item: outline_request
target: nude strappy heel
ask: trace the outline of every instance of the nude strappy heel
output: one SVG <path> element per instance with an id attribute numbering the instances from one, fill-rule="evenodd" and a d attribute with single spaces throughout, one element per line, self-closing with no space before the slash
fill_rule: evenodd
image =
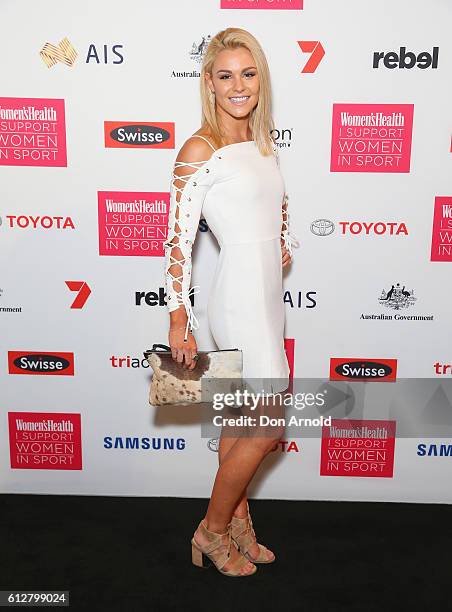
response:
<path id="1" fill-rule="evenodd" d="M 228 529 L 226 533 L 220 534 L 207 530 L 204 519 L 199 524 L 198 528 L 203 535 L 209 540 L 209 544 L 203 547 L 195 541 L 193 536 L 191 541 L 192 547 L 192 560 L 193 564 L 199 567 L 209 567 L 203 564 L 203 555 L 207 556 L 217 569 L 224 575 L 233 577 L 252 576 L 256 571 L 258 567 L 254 566 L 254 571 L 246 574 L 240 574 L 240 570 L 248 563 L 247 559 L 241 554 L 233 563 L 229 570 L 226 571 L 222 569 L 229 559 L 230 553 L 230 549 L 233 544 L 231 536 L 231 524 L 228 525 Z"/>
<path id="2" fill-rule="evenodd" d="M 252 520 L 250 515 L 248 503 L 247 504 L 247 510 L 248 516 L 245 518 L 238 518 L 233 516 L 231 522 L 231 536 L 237 545 L 240 551 L 247 559 L 253 563 L 271 563 L 275 561 L 275 556 L 272 560 L 267 558 L 267 549 L 263 544 L 258 544 L 259 550 L 259 554 L 257 558 L 252 558 L 248 552 L 251 545 L 256 542 L 255 532 L 253 528 Z"/>

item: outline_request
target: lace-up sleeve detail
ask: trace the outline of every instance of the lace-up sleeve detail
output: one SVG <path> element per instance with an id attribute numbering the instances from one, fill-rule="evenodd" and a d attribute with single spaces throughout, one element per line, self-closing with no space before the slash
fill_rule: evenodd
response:
<path id="1" fill-rule="evenodd" d="M 290 220 L 288 208 L 288 203 L 289 197 L 287 193 L 285 193 L 283 198 L 282 207 L 282 222 L 281 239 L 291 258 L 292 258 L 293 254 L 292 247 L 299 247 L 299 241 L 297 237 L 290 230 Z"/>
<path id="2" fill-rule="evenodd" d="M 199 292 L 199 286 L 190 287 L 192 268 L 191 256 L 204 200 L 211 183 L 211 177 L 212 173 L 207 160 L 201 161 L 176 161 L 173 168 L 170 192 L 170 203 L 168 219 L 168 230 L 167 239 L 164 244 L 165 254 L 165 275 L 168 309 L 170 313 L 183 305 L 187 315 L 187 321 L 185 334 L 187 340 L 189 327 L 193 330 L 199 328 L 199 324 L 194 314 L 190 298 L 194 294 Z"/>

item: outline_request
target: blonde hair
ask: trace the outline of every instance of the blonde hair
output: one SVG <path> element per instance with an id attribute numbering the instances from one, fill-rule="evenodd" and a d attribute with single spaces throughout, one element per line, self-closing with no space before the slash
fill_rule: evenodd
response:
<path id="1" fill-rule="evenodd" d="M 202 111 L 202 129 L 207 130 L 218 148 L 224 145 L 224 135 L 220 130 L 215 111 L 215 95 L 211 92 L 206 79 L 206 72 L 211 74 L 214 62 L 219 52 L 226 49 L 246 48 L 252 55 L 255 62 L 259 80 L 259 95 L 258 102 L 250 115 L 249 123 L 253 138 L 262 155 L 268 155 L 273 154 L 273 147 L 274 141 L 270 133 L 275 128 L 272 113 L 272 106 L 270 76 L 268 64 L 263 50 L 256 38 L 244 29 L 231 27 L 217 33 L 210 42 L 204 55 L 201 69 L 200 82 L 200 87 Z"/>

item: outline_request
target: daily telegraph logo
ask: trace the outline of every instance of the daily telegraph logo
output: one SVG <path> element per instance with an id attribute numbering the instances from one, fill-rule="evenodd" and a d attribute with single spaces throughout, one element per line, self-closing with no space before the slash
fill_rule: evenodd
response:
<path id="1" fill-rule="evenodd" d="M 30 98 L 0 98 L 0 165 L 19 166 L 42 166 L 67 167 L 65 113 L 64 100 L 60 99 Z"/>
<path id="2" fill-rule="evenodd" d="M 27 351 L 8 351 L 8 360 L 9 374 L 40 375 L 74 375 L 74 355 L 72 352 L 44 353 L 39 353 Z"/>
<path id="3" fill-rule="evenodd" d="M 105 145 L 106 148 L 145 148 L 168 149 L 174 149 L 175 143 L 174 132 L 175 134 L 175 123 L 159 123 L 141 122 L 137 123 L 127 122 L 116 122 L 104 121 Z"/>
<path id="4" fill-rule="evenodd" d="M 310 53 L 311 55 L 307 62 L 301 71 L 303 73 L 314 73 L 325 54 L 324 49 L 322 45 L 319 41 L 297 41 L 300 48 L 303 53 Z"/>
<path id="5" fill-rule="evenodd" d="M 257 9 L 280 10 L 303 10 L 303 0 L 221 0 L 220 9 Z"/>
<path id="6" fill-rule="evenodd" d="M 82 470 L 81 421 L 81 414 L 67 413 L 11 412 L 8 415 L 11 469 L 43 469 Z"/>
<path id="7" fill-rule="evenodd" d="M 333 104 L 330 172 L 372 172 L 401 173 L 410 171 L 411 148 L 414 105 L 410 104 Z"/>
<path id="8" fill-rule="evenodd" d="M 331 358 L 330 363 L 330 381 L 337 381 L 349 380 L 360 381 L 371 381 L 384 382 L 396 380 L 397 364 L 397 359 L 367 359 Z"/>
<path id="9" fill-rule="evenodd" d="M 164 252 L 163 244 L 167 237 L 169 202 L 170 193 L 166 192 L 98 192 L 98 219 L 99 241 L 99 256 L 149 256 L 164 257 Z"/>
<path id="10" fill-rule="evenodd" d="M 320 476 L 384 477 L 393 478 L 396 421 L 374 420 L 352 420 L 332 419 L 331 425 L 323 425 L 322 436 Z"/>
<path id="11" fill-rule="evenodd" d="M 452 262 L 452 196 L 436 196 L 434 204 L 434 209 L 432 235 L 431 254 L 431 261 Z"/>
<path id="12" fill-rule="evenodd" d="M 77 57 L 77 52 L 70 42 L 67 37 L 60 41 L 58 45 L 55 45 L 51 43 L 45 43 L 40 52 L 41 58 L 47 66 L 49 68 L 60 62 L 68 66 L 73 67 Z"/>

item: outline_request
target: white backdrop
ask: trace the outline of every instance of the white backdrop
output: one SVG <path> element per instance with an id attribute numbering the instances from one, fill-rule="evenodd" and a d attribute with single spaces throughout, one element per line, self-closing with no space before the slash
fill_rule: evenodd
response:
<path id="1" fill-rule="evenodd" d="M 447 0 L 390 2 L 314 0 L 294 1 L 149 0 L 80 2 L 2 0 L 0 123 L 0 244 L 1 252 L 0 305 L 1 344 L 0 487 L 1 492 L 63 494 L 209 496 L 218 456 L 201 436 L 197 408 L 174 411 L 148 406 L 147 397 L 150 373 L 142 353 L 155 342 L 167 343 L 168 315 L 164 299 L 162 244 L 165 217 L 162 213 L 140 225 L 156 239 L 157 249 L 146 250 L 144 241 L 131 253 L 126 239 L 118 251 L 105 251 L 104 232 L 131 227 L 109 216 L 106 230 L 102 192 L 117 192 L 109 199 L 126 202 L 143 200 L 167 206 L 172 164 L 181 145 L 199 126 L 199 44 L 229 26 L 246 28 L 260 40 L 270 64 L 280 159 L 289 195 L 291 228 L 302 243 L 284 280 L 287 320 L 285 338 L 294 340 L 293 376 L 329 379 L 331 359 L 397 360 L 397 378 L 450 378 L 452 325 L 450 317 L 451 254 L 446 246 L 439 252 L 438 242 L 446 245 L 452 234 L 451 139 L 451 3 Z M 419 501 L 451 502 L 451 439 L 397 438 L 390 477 L 368 477 L 358 468 L 349 475 L 321 475 L 321 439 L 289 439 L 264 462 L 249 493 L 260 498 Z M 199 350 L 215 349 L 206 320 L 206 304 L 218 250 L 202 222 L 194 251 L 193 283 L 202 286 L 194 307 L 201 326 L 196 335 Z M 164 146 L 105 146 L 104 122 L 166 127 L 171 137 Z M 357 132 L 347 136 L 340 112 L 358 115 L 402 113 L 404 124 L 399 134 L 361 139 Z M 374 69 L 374 52 L 400 54 L 400 46 L 408 53 L 437 55 L 437 67 L 388 68 L 382 59 Z M 393 165 L 384 167 L 372 152 L 367 166 L 361 166 L 361 147 L 380 146 Z M 58 371 L 41 370 L 50 353 L 73 364 Z M 337 149 L 352 145 L 351 167 L 335 167 Z M 24 118 L 23 108 L 54 108 L 56 116 Z M 42 439 L 43 423 L 67 422 L 63 431 Z M 363 319 L 361 315 L 393 315 L 402 313 L 427 320 Z M 407 294 L 394 293 L 387 309 L 378 299 L 398 282 Z M 332 235 L 318 236 L 319 218 L 335 224 Z M 136 441 L 139 448 L 109 448 L 109 438 L 126 444 L 126 437 Z M 437 456 L 422 456 L 418 444 L 436 444 Z M 57 60 L 49 68 L 40 52 Z M 80 292 L 81 307 L 70 307 Z"/>

